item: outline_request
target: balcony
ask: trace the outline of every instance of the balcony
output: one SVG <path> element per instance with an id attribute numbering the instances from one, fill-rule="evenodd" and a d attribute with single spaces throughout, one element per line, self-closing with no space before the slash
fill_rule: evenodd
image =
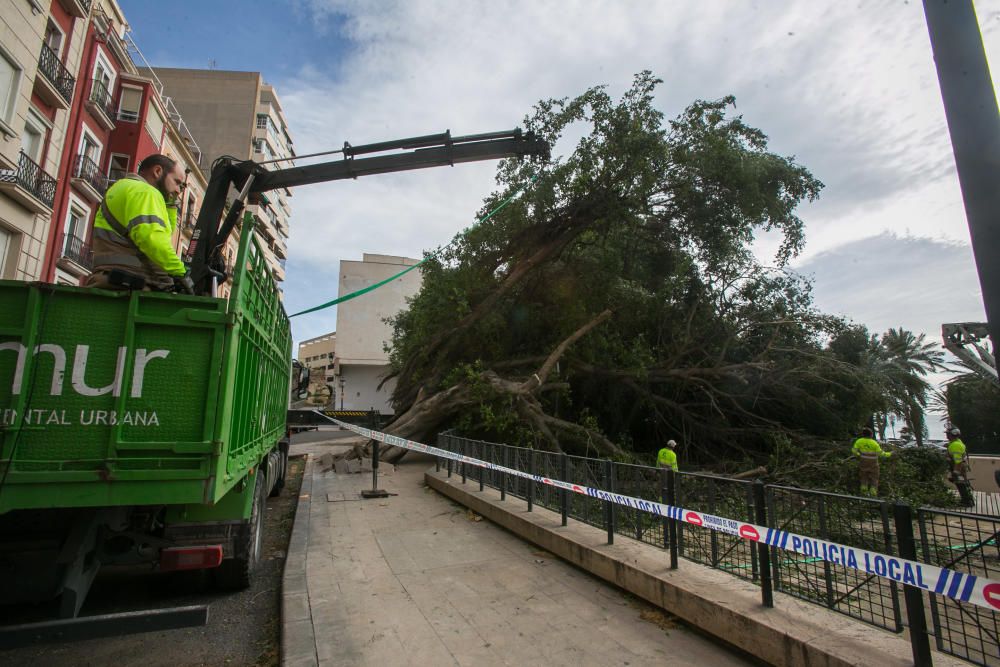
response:
<path id="1" fill-rule="evenodd" d="M 60 3 L 67 12 L 71 15 L 78 18 L 85 18 L 89 16 L 92 4 L 92 0 L 59 0 Z"/>
<path id="2" fill-rule="evenodd" d="M 36 75 L 34 84 L 35 90 L 45 102 L 59 109 L 67 109 L 72 101 L 75 79 L 59 59 L 55 52 L 44 43 L 40 51 L 38 72 L 41 76 Z"/>
<path id="3" fill-rule="evenodd" d="M 74 163 L 71 182 L 87 199 L 94 203 L 99 203 L 108 187 L 107 179 L 100 171 L 98 165 L 85 155 L 78 155 Z"/>
<path id="4" fill-rule="evenodd" d="M 179 225 L 182 230 L 189 231 L 194 229 L 197 223 L 197 213 L 193 211 L 186 211 Z"/>
<path id="5" fill-rule="evenodd" d="M 26 208 L 36 213 L 51 213 L 56 185 L 55 179 L 48 174 L 36 163 L 22 151 L 19 155 L 18 166 L 17 170 L 6 170 L 0 171 L 0 192 L 3 192 Z"/>
<path id="6" fill-rule="evenodd" d="M 65 242 L 61 258 L 57 262 L 60 267 L 79 277 L 86 275 L 91 271 L 93 264 L 92 251 L 90 247 L 84 240 L 72 235 L 66 235 Z"/>
<path id="7" fill-rule="evenodd" d="M 109 131 L 115 128 L 114 121 L 116 114 L 112 96 L 104 81 L 96 79 L 92 81 L 91 90 L 85 105 L 88 110 L 102 128 Z"/>

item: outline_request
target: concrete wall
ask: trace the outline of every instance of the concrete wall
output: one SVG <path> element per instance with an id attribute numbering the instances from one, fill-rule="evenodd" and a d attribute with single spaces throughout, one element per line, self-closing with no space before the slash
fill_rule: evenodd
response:
<path id="1" fill-rule="evenodd" d="M 395 379 L 387 381 L 381 390 L 376 389 L 389 368 L 387 364 L 372 365 L 352 364 L 340 363 L 340 377 L 343 381 L 343 396 L 340 395 L 341 388 L 338 384 L 335 405 L 339 410 L 342 404 L 344 410 L 367 410 L 373 407 L 383 414 L 391 414 L 393 410 L 389 402 L 393 390 L 395 386 Z"/>
<path id="2" fill-rule="evenodd" d="M 231 155 L 240 159 L 249 159 L 251 155 L 251 138 L 254 128 L 256 108 L 261 82 L 260 73 L 156 67 L 154 71 L 164 86 L 164 94 L 173 100 L 203 152 L 203 163 L 207 172 L 213 160 L 222 155 Z"/>
<path id="3" fill-rule="evenodd" d="M 419 291 L 422 279 L 420 270 L 416 269 L 361 298 L 349 301 L 338 306 L 337 321 L 337 355 L 343 365 L 360 362 L 386 364 L 389 356 L 384 350 L 384 346 L 391 338 L 391 327 L 382 320 L 394 316 L 406 308 L 406 299 Z M 342 260 L 340 264 L 339 297 L 373 285 L 417 263 L 417 259 L 371 254 L 365 253 L 361 262 Z"/>

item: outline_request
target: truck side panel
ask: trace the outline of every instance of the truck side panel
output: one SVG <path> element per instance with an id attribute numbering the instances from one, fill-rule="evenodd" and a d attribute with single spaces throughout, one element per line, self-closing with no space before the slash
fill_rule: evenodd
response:
<path id="1" fill-rule="evenodd" d="M 226 330 L 225 302 L 214 299 L 172 297 L 153 293 L 123 293 L 4 281 L 0 283 L 0 494 L 0 509 L 141 504 L 149 498 L 195 501 L 205 498 L 215 455 L 212 434 L 217 418 L 215 401 Z"/>

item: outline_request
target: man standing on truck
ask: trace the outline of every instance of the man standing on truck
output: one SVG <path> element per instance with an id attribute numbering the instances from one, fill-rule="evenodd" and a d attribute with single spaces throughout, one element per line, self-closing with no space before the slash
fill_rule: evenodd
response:
<path id="1" fill-rule="evenodd" d="M 859 459 L 860 490 L 862 495 L 875 497 L 878 493 L 879 473 L 879 458 L 889 458 L 890 452 L 883 451 L 877 441 L 873 439 L 873 431 L 867 427 L 862 429 L 861 436 L 855 440 L 852 449 L 853 454 Z"/>
<path id="2" fill-rule="evenodd" d="M 180 164 L 168 156 L 153 153 L 142 161 L 136 174 L 130 174 L 114 183 L 107 191 L 95 218 L 92 246 L 94 257 L 94 269 L 85 282 L 85 286 L 112 289 L 128 288 L 167 291 L 176 287 L 193 295 L 193 283 L 183 262 L 173 250 L 171 239 L 176 227 L 177 211 L 176 202 L 183 188 L 185 174 Z"/>

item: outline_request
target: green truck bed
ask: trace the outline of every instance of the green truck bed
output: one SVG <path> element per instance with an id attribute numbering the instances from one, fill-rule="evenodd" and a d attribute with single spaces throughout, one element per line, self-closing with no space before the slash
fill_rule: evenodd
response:
<path id="1" fill-rule="evenodd" d="M 0 280 L 0 514 L 16 509 L 194 504 L 214 504 L 255 466 L 285 433 L 291 354 L 290 326 L 274 282 L 249 229 L 245 228 L 229 300 L 140 292 L 117 292 Z"/>

